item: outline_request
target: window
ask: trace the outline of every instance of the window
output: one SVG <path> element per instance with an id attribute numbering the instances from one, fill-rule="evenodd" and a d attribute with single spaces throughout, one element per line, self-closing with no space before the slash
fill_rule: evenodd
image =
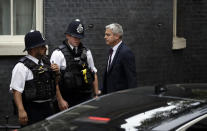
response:
<path id="1" fill-rule="evenodd" d="M 43 0 L 0 0 L 0 55 L 23 55 L 24 43 L 24 35 L 32 29 L 35 30 L 43 31 Z"/>

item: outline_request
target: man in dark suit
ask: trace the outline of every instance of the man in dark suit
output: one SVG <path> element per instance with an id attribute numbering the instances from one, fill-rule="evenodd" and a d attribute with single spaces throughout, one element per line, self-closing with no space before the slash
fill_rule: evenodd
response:
<path id="1" fill-rule="evenodd" d="M 103 82 L 103 86 L 102 93 L 105 94 L 117 91 L 136 87 L 136 72 L 135 59 L 134 55 L 130 49 L 122 42 L 123 30 L 121 25 L 116 23 L 111 24 L 106 26 L 105 35 L 106 44 L 110 46 L 111 47 L 109 53 L 107 65 L 104 75 Z"/>

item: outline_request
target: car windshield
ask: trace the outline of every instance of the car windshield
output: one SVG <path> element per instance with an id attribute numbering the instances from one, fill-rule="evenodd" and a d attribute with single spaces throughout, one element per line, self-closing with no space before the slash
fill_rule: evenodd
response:
<path id="1" fill-rule="evenodd" d="M 121 124 L 121 128 L 126 130 L 127 131 L 140 130 L 144 130 L 149 129 L 163 122 L 168 119 L 178 118 L 177 117 L 188 113 L 194 109 L 196 109 L 206 105 L 207 101 L 207 91 L 202 88 L 199 89 L 197 86 L 194 90 L 194 88 L 190 88 L 180 85 L 179 84 L 177 90 L 182 90 L 182 91 L 174 92 L 169 92 L 169 91 L 162 94 L 155 95 L 151 95 L 151 96 L 158 97 L 162 98 L 173 99 L 173 101 L 168 101 L 165 106 L 160 107 L 149 110 L 135 115 L 129 117 L 125 119 L 125 123 Z M 184 89 L 185 91 L 185 95 L 182 94 L 183 91 Z M 169 84 L 168 90 L 170 90 L 170 86 Z"/>

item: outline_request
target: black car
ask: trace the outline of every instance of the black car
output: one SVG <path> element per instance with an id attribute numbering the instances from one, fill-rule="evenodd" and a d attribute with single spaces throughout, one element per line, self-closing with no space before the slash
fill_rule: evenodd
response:
<path id="1" fill-rule="evenodd" d="M 177 130 L 175 131 L 207 130 L 207 84 L 173 84 L 171 85 L 164 85 L 139 87 L 137 88 L 121 91 L 106 95 L 100 97 L 86 102 L 54 115 L 42 121 L 32 125 L 26 127 L 18 130 L 23 131 L 90 131 L 119 131 L 123 130 L 127 131 L 150 130 Z"/>

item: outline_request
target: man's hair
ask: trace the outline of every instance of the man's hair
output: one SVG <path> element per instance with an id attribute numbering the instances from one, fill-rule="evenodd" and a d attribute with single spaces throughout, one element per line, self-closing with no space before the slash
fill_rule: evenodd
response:
<path id="1" fill-rule="evenodd" d="M 113 23 L 108 25 L 104 28 L 107 29 L 111 29 L 113 34 L 117 34 L 120 35 L 120 40 L 122 38 L 123 34 L 123 29 L 121 25 L 117 23 Z"/>

